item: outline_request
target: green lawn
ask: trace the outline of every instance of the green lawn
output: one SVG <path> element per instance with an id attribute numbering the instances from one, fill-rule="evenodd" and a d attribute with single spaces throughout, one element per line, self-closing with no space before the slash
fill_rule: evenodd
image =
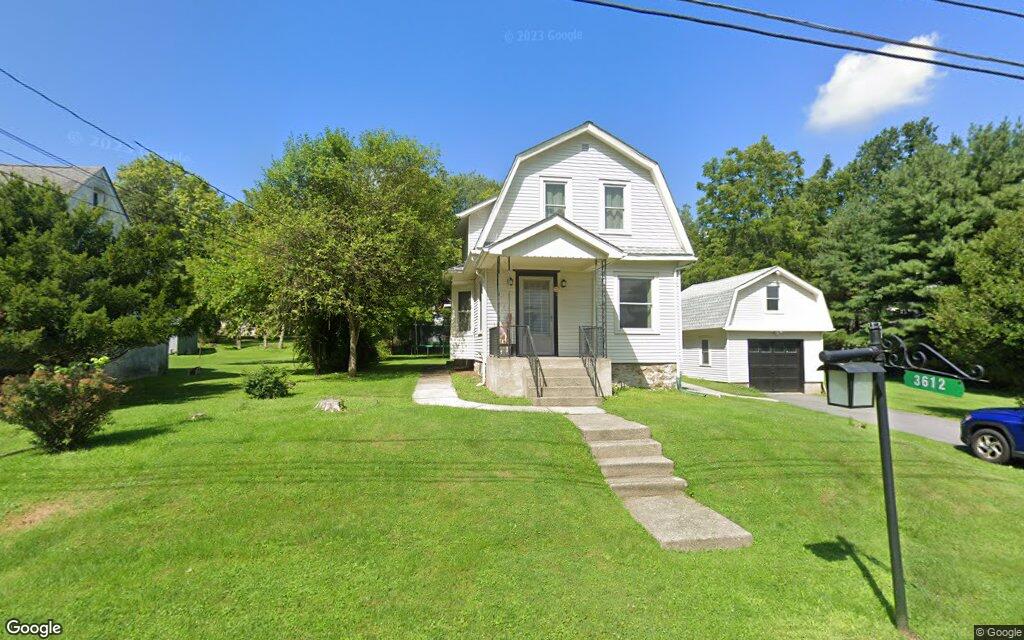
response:
<path id="1" fill-rule="evenodd" d="M 1007 407 L 1018 406 L 1013 394 L 977 390 L 985 385 L 973 385 L 968 382 L 969 388 L 962 397 L 957 398 L 908 387 L 900 381 L 888 381 L 887 386 L 887 396 L 890 408 L 898 410 L 932 415 L 948 418 L 959 419 L 971 410 L 989 407 Z"/>
<path id="2" fill-rule="evenodd" d="M 661 550 L 608 489 L 573 425 L 558 415 L 485 412 L 413 405 L 410 397 L 420 370 L 440 359 L 394 358 L 356 380 L 298 372 L 293 397 L 266 401 L 249 400 L 240 392 L 240 374 L 262 362 L 291 357 L 274 350 L 224 348 L 202 358 L 202 375 L 187 376 L 197 357 L 173 358 L 171 375 L 138 383 L 106 432 L 87 450 L 50 457 L 31 448 L 26 434 L 0 423 L 0 614 L 28 621 L 58 620 L 69 638 L 338 638 L 342 637 L 899 638 L 888 623 L 883 598 L 889 591 L 876 443 L 871 432 L 853 428 L 844 420 L 791 407 L 711 398 L 655 391 L 627 391 L 605 402 L 610 410 L 650 423 L 698 497 L 754 532 L 755 544 L 748 550 L 686 554 Z M 904 528 L 912 623 L 924 638 L 963 638 L 975 621 L 1021 623 L 1024 598 L 1024 470 L 987 465 L 940 444 L 896 434 L 897 477 Z M 317 413 L 312 405 L 325 396 L 343 397 L 349 408 L 344 414 Z"/>
<path id="3" fill-rule="evenodd" d="M 477 386 L 481 380 L 479 375 L 470 371 L 452 372 L 452 381 L 458 396 L 464 400 L 492 404 L 515 405 L 531 405 L 529 399 L 521 397 L 508 397 L 500 396 L 484 386 Z"/>
<path id="4" fill-rule="evenodd" d="M 708 380 L 686 376 L 681 376 L 685 382 L 721 392 L 753 397 L 764 397 L 764 393 L 755 388 L 737 384 Z"/>

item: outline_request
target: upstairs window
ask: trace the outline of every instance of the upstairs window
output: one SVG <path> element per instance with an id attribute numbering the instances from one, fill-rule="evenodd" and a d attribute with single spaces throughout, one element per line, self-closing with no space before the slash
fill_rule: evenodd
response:
<path id="1" fill-rule="evenodd" d="M 625 230 L 625 187 L 622 185 L 604 185 L 604 228 L 607 230 Z"/>
<path id="2" fill-rule="evenodd" d="M 652 278 L 619 278 L 619 306 L 620 328 L 624 329 L 637 328 L 651 328 L 652 312 Z"/>
<path id="3" fill-rule="evenodd" d="M 471 330 L 471 313 L 472 303 L 470 291 L 459 291 L 457 294 L 457 311 L 456 330 L 460 332 L 466 332 Z"/>
<path id="4" fill-rule="evenodd" d="M 92 205 L 94 206 L 98 206 L 100 202 L 100 196 L 98 191 L 93 191 L 92 194 Z"/>
<path id="5" fill-rule="evenodd" d="M 779 300 L 780 286 L 777 284 L 772 284 L 767 286 L 766 290 L 767 294 L 767 311 L 779 311 Z"/>
<path id="6" fill-rule="evenodd" d="M 544 182 L 544 188 L 545 218 L 556 216 L 566 217 L 566 183 L 562 182 Z"/>

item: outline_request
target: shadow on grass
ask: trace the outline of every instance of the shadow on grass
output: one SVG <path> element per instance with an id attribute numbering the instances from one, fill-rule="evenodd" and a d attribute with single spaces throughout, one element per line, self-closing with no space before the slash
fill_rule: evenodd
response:
<path id="1" fill-rule="evenodd" d="M 141 428 L 102 433 L 91 437 L 85 445 L 84 449 L 90 449 L 102 447 L 126 445 L 174 431 L 166 427 L 146 427 Z"/>
<path id="2" fill-rule="evenodd" d="M 822 560 L 833 562 L 852 560 L 859 570 L 876 598 L 882 606 L 891 623 L 895 624 L 895 617 L 893 605 L 889 601 L 867 565 L 866 560 L 888 572 L 888 567 L 868 554 L 858 551 L 855 545 L 844 537 L 837 534 L 835 541 L 826 541 L 804 545 L 809 551 Z"/>
<path id="3" fill-rule="evenodd" d="M 960 408 L 932 405 L 921 405 L 912 413 L 923 413 L 937 417 L 944 418 L 954 419 L 959 421 L 968 410 Z M 905 408 L 903 411 L 907 411 Z"/>
<path id="4" fill-rule="evenodd" d="M 986 464 L 994 464 L 989 462 L 981 460 L 975 456 L 969 446 L 961 444 L 952 446 L 958 451 L 970 457 L 979 462 L 986 462 Z M 1024 470 L 1024 457 L 1020 457 L 1016 458 L 1011 458 L 1010 462 L 1004 466 Z"/>
<path id="5" fill-rule="evenodd" d="M 242 374 L 215 369 L 201 369 L 197 375 L 190 375 L 188 369 L 173 369 L 162 376 L 128 382 L 132 390 L 122 401 L 121 407 L 129 407 L 152 404 L 177 404 L 223 394 L 238 388 L 235 384 L 222 381 L 240 378 Z"/>

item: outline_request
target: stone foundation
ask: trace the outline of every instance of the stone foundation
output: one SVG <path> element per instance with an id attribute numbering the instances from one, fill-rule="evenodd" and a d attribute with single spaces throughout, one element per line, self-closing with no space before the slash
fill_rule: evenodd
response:
<path id="1" fill-rule="evenodd" d="M 677 379 L 677 368 L 675 363 L 654 364 L 612 363 L 612 381 L 616 384 L 623 384 L 630 387 L 653 388 L 675 388 Z"/>

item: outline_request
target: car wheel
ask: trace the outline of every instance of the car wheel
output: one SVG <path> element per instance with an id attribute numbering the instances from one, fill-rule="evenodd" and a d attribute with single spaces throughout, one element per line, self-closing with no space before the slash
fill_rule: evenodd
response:
<path id="1" fill-rule="evenodd" d="M 1006 437 L 1000 432 L 993 429 L 984 428 L 976 431 L 971 437 L 971 449 L 975 456 L 983 460 L 999 464 L 1004 464 L 1008 462 L 1011 456 L 1010 446 Z"/>

